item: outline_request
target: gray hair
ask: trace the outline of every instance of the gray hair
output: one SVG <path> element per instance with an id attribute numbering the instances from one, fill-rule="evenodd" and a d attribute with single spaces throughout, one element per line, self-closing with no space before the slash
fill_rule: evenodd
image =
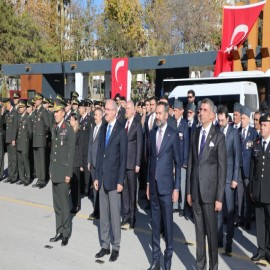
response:
<path id="1" fill-rule="evenodd" d="M 212 112 L 215 113 L 215 106 L 212 100 L 208 98 L 204 98 L 201 102 L 201 104 L 208 104 L 209 105 Z"/>
<path id="2" fill-rule="evenodd" d="M 106 100 L 106 103 L 108 103 L 108 102 L 112 104 L 115 111 L 116 110 L 117 112 L 118 107 L 116 102 L 112 99 L 110 99 Z"/>

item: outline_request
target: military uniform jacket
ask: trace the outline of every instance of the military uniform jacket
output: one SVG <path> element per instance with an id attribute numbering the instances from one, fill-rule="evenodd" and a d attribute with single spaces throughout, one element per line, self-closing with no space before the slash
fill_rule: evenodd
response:
<path id="1" fill-rule="evenodd" d="M 5 120 L 6 124 L 6 140 L 5 138 L 6 143 L 11 143 L 16 140 L 18 128 L 18 114 L 17 110 L 13 108 L 10 112 L 7 112 Z"/>
<path id="2" fill-rule="evenodd" d="M 29 147 L 29 140 L 31 139 L 32 133 L 32 123 L 30 117 L 28 113 L 26 113 L 22 116 L 23 115 L 19 115 L 18 126 L 18 131 L 16 143 L 17 145 L 17 150 L 20 151 L 28 151 Z"/>
<path id="3" fill-rule="evenodd" d="M 45 147 L 46 145 L 46 137 L 48 133 L 50 125 L 49 120 L 48 113 L 47 113 L 45 108 L 41 106 L 37 111 L 37 109 L 33 112 L 32 117 L 33 115 L 33 147 Z"/>
<path id="4" fill-rule="evenodd" d="M 93 124 L 93 118 L 87 114 L 86 115 L 83 120 L 82 118 L 80 121 L 80 131 L 79 135 L 80 153 L 80 167 L 81 167 L 87 164 L 88 160 L 88 151 L 90 132 L 91 131 Z"/>
<path id="5" fill-rule="evenodd" d="M 75 147 L 76 135 L 72 127 L 71 127 L 64 121 L 59 129 L 55 124 L 52 130 L 52 143 L 50 165 L 50 170 L 51 178 L 53 183 L 61 183 L 65 182 L 66 176 L 72 177 L 73 171 L 73 164 L 75 151 Z"/>
<path id="6" fill-rule="evenodd" d="M 250 192 L 254 201 L 262 203 L 270 204 L 270 177 L 269 179 L 270 171 L 270 145 L 269 143 L 266 149 L 264 154 L 262 144 L 262 139 L 259 139 L 254 142 L 252 151 L 250 171 Z"/>

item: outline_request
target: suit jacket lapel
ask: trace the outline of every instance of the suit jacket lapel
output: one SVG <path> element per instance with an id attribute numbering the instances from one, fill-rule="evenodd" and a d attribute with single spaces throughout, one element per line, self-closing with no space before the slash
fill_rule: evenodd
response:
<path id="1" fill-rule="evenodd" d="M 212 124 L 206 139 L 202 154 L 201 155 L 201 159 L 202 159 L 208 156 L 209 150 L 210 150 L 209 145 L 211 141 L 215 131 L 215 126 Z"/>
<path id="2" fill-rule="evenodd" d="M 199 129 L 195 130 L 195 149 L 196 155 L 194 156 L 199 157 L 199 151 L 198 153 L 199 143 L 199 139 L 201 128 L 197 128 Z"/>
<path id="3" fill-rule="evenodd" d="M 128 130 L 127 136 L 128 135 L 129 135 L 131 131 L 135 126 L 136 125 L 134 121 L 134 118 Z"/>

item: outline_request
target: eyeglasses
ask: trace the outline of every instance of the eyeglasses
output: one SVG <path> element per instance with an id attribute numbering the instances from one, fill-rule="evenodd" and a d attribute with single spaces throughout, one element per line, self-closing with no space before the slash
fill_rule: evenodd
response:
<path id="1" fill-rule="evenodd" d="M 187 96 L 188 100 L 189 99 L 193 98 L 193 96 Z"/>

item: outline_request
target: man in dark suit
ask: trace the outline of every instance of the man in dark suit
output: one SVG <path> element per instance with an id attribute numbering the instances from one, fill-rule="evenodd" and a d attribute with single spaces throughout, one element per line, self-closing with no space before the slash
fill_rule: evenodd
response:
<path id="1" fill-rule="evenodd" d="M 188 162 L 189 142 L 189 134 L 188 123 L 183 117 L 184 110 L 182 101 L 176 100 L 174 102 L 174 115 L 176 122 L 176 130 L 179 136 L 180 145 L 179 143 L 180 149 L 179 148 L 182 165 L 181 163 L 181 180 L 182 178 L 181 185 L 180 194 L 178 204 L 177 206 L 179 211 L 179 216 L 183 216 L 185 215 L 186 207 L 186 171 Z"/>
<path id="2" fill-rule="evenodd" d="M 197 125 L 197 122 L 195 118 L 196 114 L 196 107 L 193 103 L 189 103 L 186 108 L 187 113 L 187 117 L 189 132 L 189 137 L 191 137 L 192 132 L 196 129 Z"/>
<path id="3" fill-rule="evenodd" d="M 202 126 L 194 131 L 191 138 L 190 145 L 189 158 L 187 176 L 187 200 L 189 204 L 193 209 L 193 214 L 195 226 L 196 238 L 196 251 L 197 269 L 206 269 L 206 248 L 205 241 L 206 235 L 208 240 L 209 260 L 209 269 L 213 270 L 218 269 L 218 245 L 217 212 L 221 211 L 225 186 L 227 167 L 227 160 L 226 151 L 224 151 L 225 141 L 225 135 L 215 126 L 212 123 L 215 118 L 214 111 L 214 104 L 210 99 L 206 98 L 202 100 L 200 111 L 200 117 Z"/>
<path id="4" fill-rule="evenodd" d="M 261 138 L 255 141 L 253 146 L 252 153 L 251 163 L 250 178 L 250 193 L 255 205 L 256 219 L 256 228 L 258 249 L 256 254 L 251 258 L 254 261 L 258 261 L 266 259 L 270 263 L 270 240 L 269 236 L 270 230 L 270 183 L 269 179 L 270 169 L 270 143 L 269 145 L 270 137 L 270 114 L 267 113 L 260 117 L 261 133 Z"/>
<path id="5" fill-rule="evenodd" d="M 81 175 L 82 177 L 80 182 L 81 184 L 82 193 L 87 197 L 90 193 L 90 172 L 88 169 L 88 160 L 87 162 L 88 154 L 88 148 L 89 142 L 90 132 L 94 124 L 94 120 L 92 116 L 88 115 L 87 110 L 88 101 L 82 100 L 79 104 L 80 124 L 79 122 L 80 128 L 79 142 L 80 148 L 80 167 Z"/>
<path id="6" fill-rule="evenodd" d="M 121 226 L 120 228 L 121 219 L 120 215 L 121 209 L 121 193 L 123 189 L 126 169 L 127 151 L 127 135 L 123 125 L 122 126 L 116 118 L 117 110 L 117 106 L 114 100 L 107 100 L 105 107 L 105 118 L 108 123 L 101 127 L 97 152 L 96 175 L 94 183 L 94 189 L 99 190 L 100 206 L 100 228 L 101 250 L 96 254 L 95 258 L 100 258 L 110 253 L 110 243 L 112 246 L 112 252 L 110 258 L 111 262 L 116 261 L 119 255 L 121 235 Z M 111 226 L 112 240 L 110 237 L 110 228 Z"/>
<path id="7" fill-rule="evenodd" d="M 220 129 L 224 133 L 225 137 L 226 146 L 227 154 L 227 173 L 225 189 L 224 203 L 225 207 L 218 213 L 218 246 L 223 248 L 223 219 L 225 210 L 226 208 L 227 225 L 226 244 L 225 253 L 232 253 L 232 244 L 234 233 L 234 224 L 235 202 L 235 192 L 238 182 L 240 170 L 241 148 L 241 144 L 238 132 L 233 126 L 229 125 L 229 116 L 227 107 L 221 106 L 218 110 L 218 118 Z"/>
<path id="8" fill-rule="evenodd" d="M 122 98 L 119 93 L 115 95 L 115 101 L 117 104 L 117 117 L 116 117 L 119 122 L 123 125 L 124 125 L 125 121 L 125 115 L 126 111 L 124 107 L 121 104 Z M 124 98 L 125 100 L 125 97 Z"/>
<path id="9" fill-rule="evenodd" d="M 49 132 L 50 124 L 48 114 L 42 104 L 43 97 L 42 94 L 36 93 L 35 96 L 35 102 L 36 108 L 33 114 L 33 145 L 34 157 L 34 161 L 36 176 L 38 179 L 36 183 L 31 186 L 34 187 L 44 188 L 46 184 L 46 170 L 46 160 L 45 151 L 47 143 L 46 138 Z"/>
<path id="10" fill-rule="evenodd" d="M 103 112 L 101 108 L 100 107 L 95 109 L 94 116 L 95 124 L 94 128 L 91 129 L 89 140 L 88 153 L 88 170 L 90 171 L 92 180 L 93 182 L 95 179 L 96 162 L 97 158 L 97 151 L 99 140 L 100 129 L 103 124 L 102 120 L 103 118 Z M 89 220 L 99 219 L 100 215 L 99 206 L 99 191 L 94 188 L 93 191 L 94 198 L 93 199 L 93 203 L 94 211 L 89 216 Z"/>
<path id="11" fill-rule="evenodd" d="M 5 181 L 8 182 L 13 183 L 17 182 L 18 173 L 17 160 L 16 140 L 18 129 L 18 114 L 17 109 L 14 108 L 11 104 L 11 102 L 9 98 L 5 99 L 3 99 L 3 104 L 6 108 L 8 112 L 7 111 L 5 119 L 6 127 L 6 132 L 5 141 L 7 146 L 8 158 L 8 179 Z"/>
<path id="12" fill-rule="evenodd" d="M 52 182 L 53 202 L 56 220 L 56 233 L 55 237 L 51 238 L 50 242 L 62 241 L 61 245 L 66 246 L 71 233 L 70 201 L 70 197 L 69 192 L 70 188 L 69 184 L 73 173 L 73 166 L 75 147 L 75 142 L 76 136 L 74 130 L 64 121 L 65 109 L 64 101 L 56 100 L 54 106 L 54 117 L 56 123 L 52 130 L 52 146 L 50 168 L 50 173 Z"/>
<path id="13" fill-rule="evenodd" d="M 125 127 L 128 139 L 127 161 L 126 174 L 126 181 L 125 181 L 122 195 L 123 203 L 123 219 L 121 224 L 121 228 L 127 229 L 129 228 L 134 229 L 136 220 L 135 213 L 136 205 L 137 183 L 137 177 L 140 170 L 142 153 L 143 143 L 143 134 L 142 129 L 141 122 L 135 118 L 135 107 L 133 101 L 128 101 L 126 107 L 126 115 L 127 119 Z"/>
<path id="14" fill-rule="evenodd" d="M 193 106 L 195 109 L 196 112 L 197 110 L 195 103 L 195 91 L 191 89 L 192 90 L 188 90 L 187 95 L 187 100 L 188 102 L 184 112 L 184 118 L 187 119 L 188 119 L 188 107 L 189 105 L 193 105 Z M 195 114 L 195 118 L 196 120 L 196 116 Z"/>
<path id="15" fill-rule="evenodd" d="M 167 124 L 169 105 L 161 101 L 156 108 L 156 123 L 158 128 L 152 129 L 150 133 L 149 146 L 149 172 L 147 190 L 147 198 L 150 199 L 152 222 L 152 264 L 148 270 L 155 270 L 160 269 L 160 241 L 161 219 L 163 222 L 165 235 L 166 249 L 164 253 L 164 266 L 166 270 L 171 268 L 171 262 L 173 251 L 173 203 L 178 202 L 181 177 L 181 161 L 179 149 L 179 136 L 177 132 Z"/>
<path id="16" fill-rule="evenodd" d="M 30 184 L 31 183 L 30 174 L 29 150 L 29 143 L 30 139 L 32 136 L 32 122 L 27 112 L 26 111 L 26 101 L 24 100 L 20 100 L 18 104 L 19 117 L 18 120 L 18 133 L 16 141 L 17 146 L 18 166 L 19 177 L 20 181 L 16 183 L 19 184 L 23 184 L 26 186 Z"/>
<path id="17" fill-rule="evenodd" d="M 240 176 L 237 189 L 238 201 L 238 214 L 236 222 L 236 226 L 243 226 L 243 224 L 248 231 L 251 225 L 252 203 L 250 198 L 249 187 L 249 177 L 252 148 L 254 141 L 258 138 L 257 132 L 254 128 L 250 126 L 250 118 L 251 112 L 249 108 L 244 105 L 241 110 L 241 128 L 239 129 L 239 133 L 241 137 L 241 154 L 242 152 L 241 159 L 241 165 Z"/>

